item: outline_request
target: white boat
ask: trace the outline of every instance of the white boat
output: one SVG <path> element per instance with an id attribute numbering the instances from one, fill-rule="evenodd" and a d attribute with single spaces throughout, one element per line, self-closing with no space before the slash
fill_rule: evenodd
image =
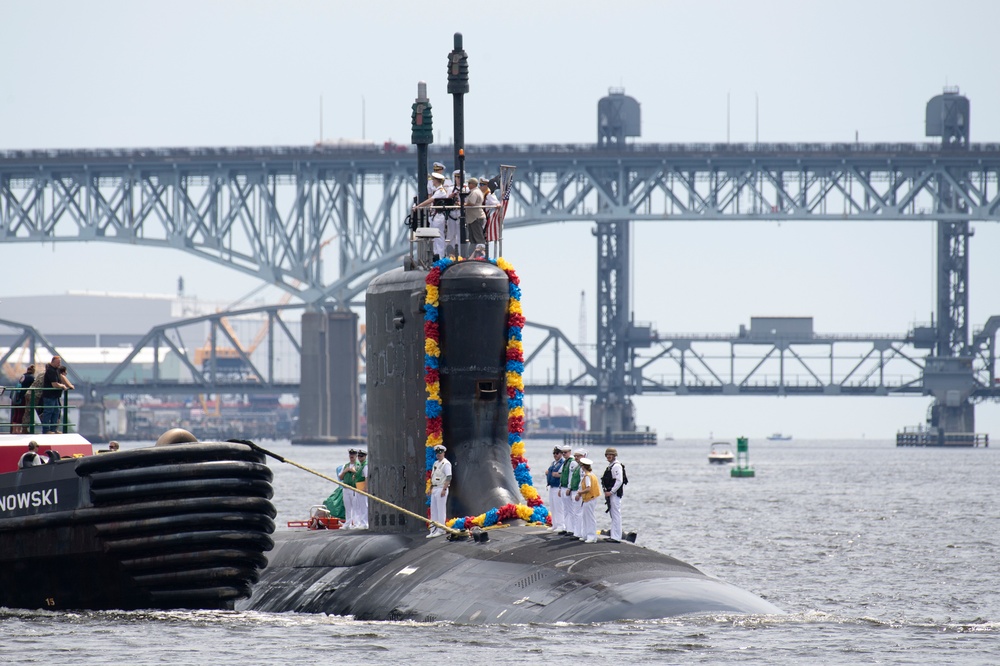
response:
<path id="1" fill-rule="evenodd" d="M 735 457 L 730 444 L 726 442 L 713 442 L 708 457 L 709 463 L 716 464 L 726 464 L 734 462 Z"/>
<path id="2" fill-rule="evenodd" d="M 774 433 L 767 437 L 767 440 L 772 441 L 788 441 L 792 439 L 792 435 L 785 435 L 779 432 Z"/>

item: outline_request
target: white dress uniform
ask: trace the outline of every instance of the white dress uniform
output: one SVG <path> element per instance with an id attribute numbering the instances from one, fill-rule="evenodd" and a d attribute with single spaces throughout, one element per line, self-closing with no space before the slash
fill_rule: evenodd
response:
<path id="1" fill-rule="evenodd" d="M 439 230 L 439 237 L 434 239 L 433 244 L 434 253 L 441 257 L 445 257 L 445 249 L 446 241 L 445 237 L 446 219 L 446 213 L 442 212 L 435 212 L 431 218 L 431 226 Z M 431 196 L 434 200 L 450 198 L 450 189 L 443 185 L 434 190 Z"/>
<path id="2" fill-rule="evenodd" d="M 623 480 L 622 464 L 616 459 L 609 467 L 613 481 L 613 485 L 610 491 L 610 508 L 609 512 L 611 521 L 610 538 L 621 542 L 622 535 L 621 512 L 621 506 L 622 498 L 618 494 L 619 489 L 621 489 Z"/>
<path id="3" fill-rule="evenodd" d="M 431 472 L 430 519 L 442 525 L 447 521 L 447 503 L 449 491 L 444 487 L 452 475 L 452 464 L 445 458 L 434 462 Z M 443 533 L 441 529 L 432 524 L 429 536 L 432 536 Z"/>
<path id="4" fill-rule="evenodd" d="M 572 534 L 577 534 L 579 527 L 577 522 L 579 517 L 580 502 L 574 499 L 575 491 L 570 490 L 570 488 L 563 488 L 563 513 L 566 530 Z M 574 459 L 570 459 L 569 466 L 570 483 L 572 483 L 572 478 L 579 468 L 578 462 Z"/>
<path id="5" fill-rule="evenodd" d="M 581 470 L 581 477 L 579 490 L 581 510 L 579 523 L 580 527 L 577 536 L 589 543 L 593 543 L 597 541 L 597 531 L 595 510 L 596 502 L 596 497 L 603 496 L 597 488 L 597 495 L 589 500 L 584 501 L 584 499 L 589 493 L 592 483 L 599 483 L 591 473 Z"/>
<path id="6" fill-rule="evenodd" d="M 369 525 L 368 520 L 368 497 L 359 493 L 352 493 L 354 496 L 354 504 L 355 514 L 353 522 L 356 528 L 361 529 L 368 529 Z M 368 472 L 368 465 L 364 464 L 361 469 L 361 478 L 357 480 L 367 480 Z"/>

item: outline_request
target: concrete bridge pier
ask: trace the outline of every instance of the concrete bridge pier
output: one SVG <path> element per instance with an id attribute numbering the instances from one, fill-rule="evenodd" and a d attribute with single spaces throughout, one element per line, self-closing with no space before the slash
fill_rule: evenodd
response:
<path id="1" fill-rule="evenodd" d="M 87 400 L 79 407 L 79 422 L 77 426 L 77 431 L 90 441 L 98 443 L 107 441 L 105 422 L 105 408 L 103 404 L 100 400 Z"/>
<path id="2" fill-rule="evenodd" d="M 363 439 L 359 434 L 358 317 L 354 312 L 349 311 L 305 312 L 302 318 L 302 341 L 298 431 L 291 443 L 320 445 L 362 443 Z"/>

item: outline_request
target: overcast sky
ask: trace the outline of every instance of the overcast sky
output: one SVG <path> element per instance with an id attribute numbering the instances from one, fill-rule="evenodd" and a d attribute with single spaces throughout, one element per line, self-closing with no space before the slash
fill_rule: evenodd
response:
<path id="1" fill-rule="evenodd" d="M 984 2 L 561 2 L 443 3 L 385 2 L 200 2 L 4 2 L 0 21 L 0 149 L 305 145 L 319 139 L 322 96 L 324 136 L 407 142 L 416 81 L 427 80 L 439 142 L 449 142 L 452 120 L 444 70 L 454 31 L 463 32 L 470 65 L 471 91 L 466 97 L 466 142 L 593 142 L 597 102 L 612 87 L 622 87 L 642 105 L 642 142 L 726 141 L 728 97 L 731 141 L 824 141 L 922 141 L 925 104 L 948 84 L 970 97 L 972 141 L 1000 143 L 1000 93 L 993 49 L 1000 3 Z M 904 333 L 915 322 L 928 321 L 934 308 L 934 226 L 928 223 L 671 223 L 635 225 L 634 316 L 665 332 L 734 332 L 756 315 L 813 316 L 817 332 Z M 637 420 L 678 436 L 761 436 L 780 430 L 802 437 L 892 437 L 897 428 L 923 421 L 929 398 L 714 398 L 642 398 Z M 4 266 L 46 265 L 20 293 L 61 293 L 71 288 L 170 293 L 183 273 L 188 291 L 208 300 L 234 301 L 256 286 L 252 280 L 174 251 L 70 243 L 2 247 Z M 526 316 L 577 335 L 580 291 L 586 291 L 590 342 L 594 340 L 595 245 L 588 224 L 557 224 L 510 233 L 505 253 L 523 275 Z M 970 327 L 1000 312 L 999 229 L 981 222 L 971 242 Z M 978 430 L 1000 434 L 1000 405 L 978 406 Z M 7 281 L 0 296 L 14 293 Z"/>

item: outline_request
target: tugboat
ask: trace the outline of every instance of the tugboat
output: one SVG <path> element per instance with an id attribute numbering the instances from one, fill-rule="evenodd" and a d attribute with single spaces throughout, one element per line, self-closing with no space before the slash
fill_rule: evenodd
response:
<path id="1" fill-rule="evenodd" d="M 551 519 L 533 483 L 522 440 L 524 426 L 521 285 L 512 265 L 492 251 L 489 257 L 463 259 L 461 246 L 435 253 L 433 243 L 443 235 L 428 221 L 423 208 L 414 208 L 411 220 L 411 252 L 400 267 L 374 278 L 366 294 L 369 530 L 321 529 L 277 532 L 268 564 L 250 598 L 237 603 L 237 610 L 316 612 L 350 616 L 362 620 L 448 621 L 466 624 L 589 622 L 651 619 L 710 612 L 771 614 L 781 611 L 755 595 L 718 580 L 677 559 L 628 543 L 607 540 L 589 543 L 569 533 L 550 530 Z M 445 522 L 428 535 L 427 506 L 435 448 L 443 444 L 453 470 Z M 426 147 L 432 134 L 423 114 L 430 106 L 421 94 L 414 106 L 414 142 L 418 146 L 417 184 L 427 178 Z M 458 33 L 448 61 L 449 92 L 459 96 L 468 90 L 468 63 Z M 462 116 L 456 112 L 456 145 L 460 171 L 464 160 Z M 464 198 L 457 207 L 465 215 Z"/>
<path id="2" fill-rule="evenodd" d="M 248 597 L 266 562 L 265 554 L 273 545 L 272 475 L 261 454 L 245 444 L 199 441 L 183 430 L 167 431 L 154 446 L 124 451 L 95 454 L 91 443 L 80 435 L 66 432 L 70 427 L 64 417 L 61 434 L 33 434 L 34 424 L 24 425 L 25 434 L 0 434 L 0 606 L 35 609 L 231 609 L 237 599 Z M 18 468 L 22 457 L 35 465 Z"/>

